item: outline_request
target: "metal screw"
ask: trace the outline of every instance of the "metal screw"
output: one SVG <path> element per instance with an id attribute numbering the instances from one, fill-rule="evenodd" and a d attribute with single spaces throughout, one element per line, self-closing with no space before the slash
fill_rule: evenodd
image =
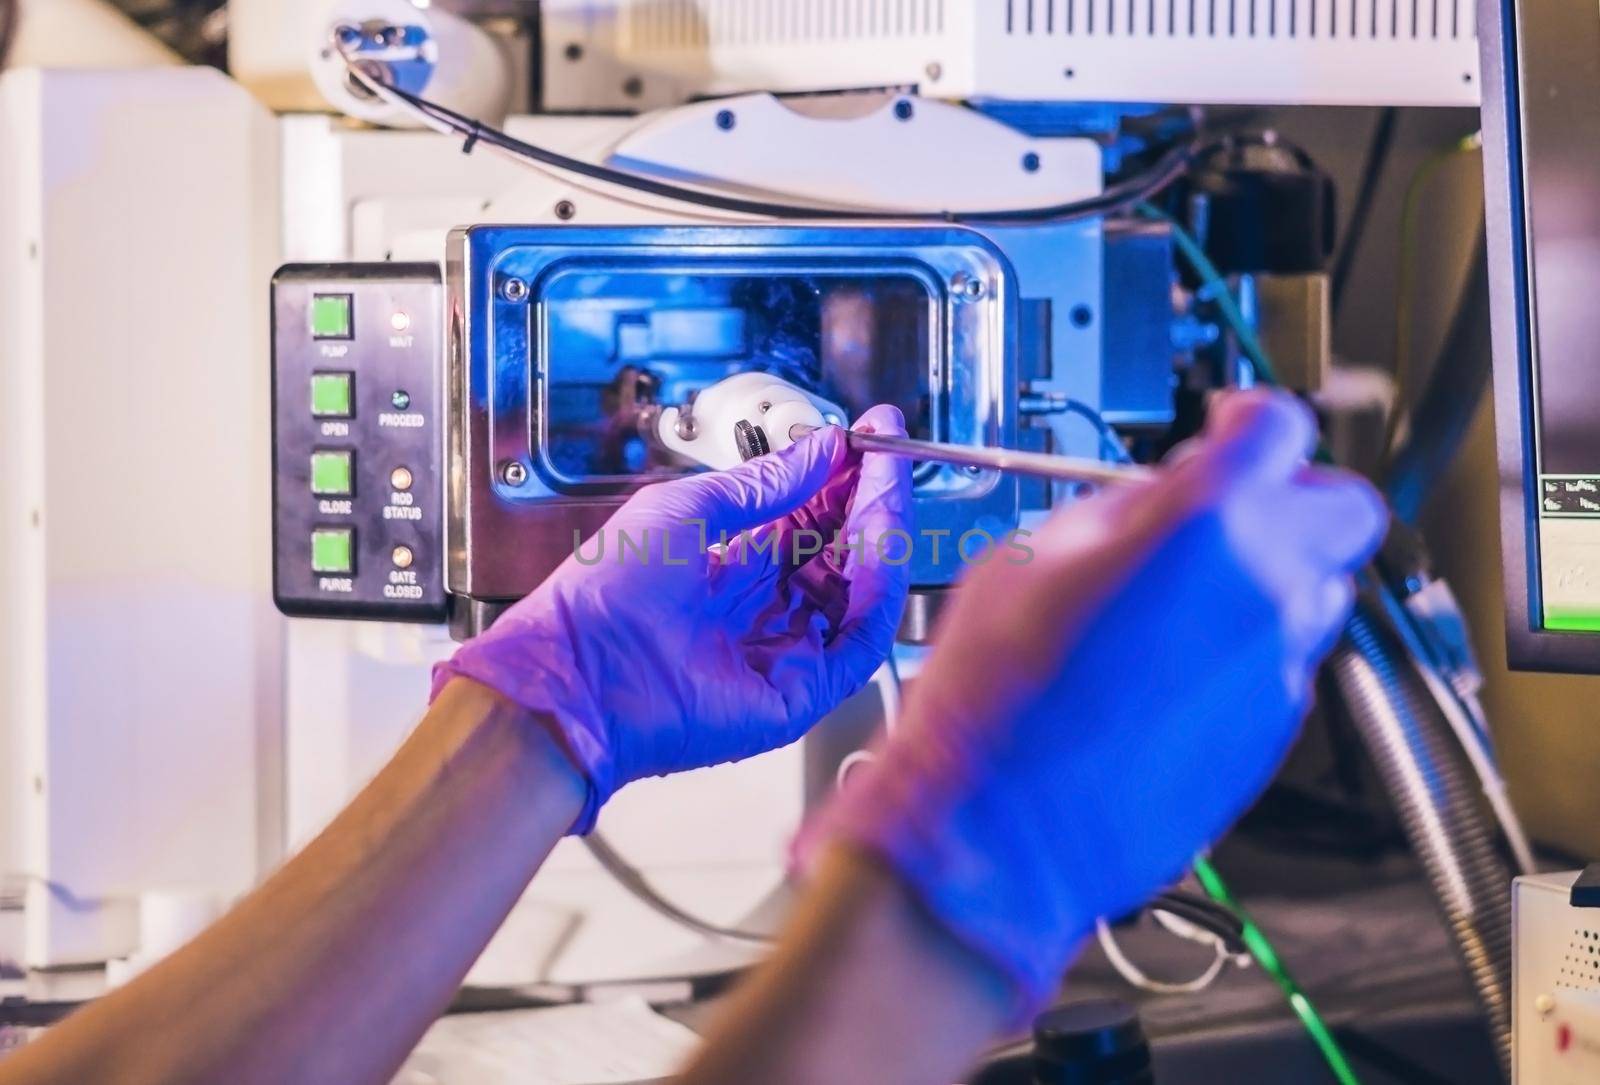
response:
<path id="1" fill-rule="evenodd" d="M 983 474 L 985 468 L 975 465 L 966 465 L 962 468 L 966 474 L 973 477 Z"/>
<path id="2" fill-rule="evenodd" d="M 764 401 L 758 404 L 758 408 L 759 412 L 765 414 L 771 410 L 772 404 L 769 402 Z"/>
<path id="3" fill-rule="evenodd" d="M 968 299 L 975 300 L 983 297 L 986 292 L 986 286 L 981 279 L 961 271 L 952 278 L 951 285 L 957 295 Z"/>
<path id="4" fill-rule="evenodd" d="M 1026 172 L 1037 172 L 1040 167 L 1040 159 L 1038 154 L 1034 152 L 1028 152 L 1023 157 L 1021 161 L 1022 167 Z"/>
<path id="5" fill-rule="evenodd" d="M 943 73 L 942 66 L 939 62 L 935 61 L 927 64 L 925 68 L 925 73 L 930 81 L 937 81 L 941 79 Z"/>
<path id="6" fill-rule="evenodd" d="M 914 114 L 914 108 L 911 102 L 906 99 L 901 99 L 896 101 L 893 110 L 895 115 L 899 120 L 904 121 L 910 120 Z"/>
<path id="7" fill-rule="evenodd" d="M 695 440 L 697 435 L 697 426 L 692 415 L 680 412 L 675 425 L 675 431 L 679 439 L 686 441 Z"/>
<path id="8" fill-rule="evenodd" d="M 506 279 L 502 286 L 501 292 L 505 300 L 513 302 L 523 302 L 529 295 L 529 285 L 524 281 L 515 277 Z"/>
<path id="9" fill-rule="evenodd" d="M 554 206 L 554 213 L 559 220 L 566 221 L 570 220 L 576 215 L 576 209 L 574 203 L 569 200 L 561 200 Z"/>
<path id="10" fill-rule="evenodd" d="M 527 481 L 528 475 L 527 467 L 519 461 L 512 460 L 502 464 L 500 470 L 500 477 L 505 484 L 515 487 L 519 487 Z"/>
<path id="11" fill-rule="evenodd" d="M 723 109 L 716 114 L 715 121 L 718 128 L 725 131 L 731 130 L 735 127 L 736 121 L 736 115 L 730 110 Z"/>

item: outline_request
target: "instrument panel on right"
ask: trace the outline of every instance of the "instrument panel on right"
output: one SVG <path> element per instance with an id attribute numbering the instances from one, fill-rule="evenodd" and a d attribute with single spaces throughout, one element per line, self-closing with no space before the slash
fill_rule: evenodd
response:
<path id="1" fill-rule="evenodd" d="M 1484 122 L 1488 234 L 1494 326 L 1495 382 L 1509 663 L 1516 668 L 1600 673 L 1600 307 L 1594 300 L 1600 281 L 1600 6 L 1568 0 L 1484 0 L 1481 8 L 1486 82 Z"/>

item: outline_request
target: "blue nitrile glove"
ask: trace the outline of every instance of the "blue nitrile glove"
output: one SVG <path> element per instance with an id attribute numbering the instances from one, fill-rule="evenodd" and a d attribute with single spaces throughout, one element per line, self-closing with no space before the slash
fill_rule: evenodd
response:
<path id="1" fill-rule="evenodd" d="M 1023 1014 L 1052 995 L 1077 945 L 1099 917 L 1119 917 L 1180 877 L 1195 854 L 1221 834 L 1270 780 L 1307 709 L 1315 665 L 1332 645 L 1352 604 L 1351 574 L 1376 549 L 1387 517 L 1376 492 L 1353 475 L 1306 465 L 1316 429 L 1307 409 L 1285 395 L 1249 393 L 1221 399 L 1201 440 L 1151 480 L 1108 491 L 1057 515 L 1024 543 L 1032 559 L 1009 547 L 967 574 L 935 634 L 935 647 L 910 690 L 902 721 L 871 764 L 857 772 L 801 836 L 802 861 L 832 840 L 879 855 L 952 934 L 1013 979 Z"/>
<path id="2" fill-rule="evenodd" d="M 906 542 L 886 533 L 910 530 L 910 465 L 901 458 L 849 450 L 843 429 L 829 426 L 783 450 L 726 470 L 653 485 L 634 495 L 542 585 L 434 671 L 434 695 L 455 675 L 476 680 L 547 720 L 588 781 L 590 797 L 573 831 L 586 832 L 610 794 L 632 780 L 741 759 L 791 743 L 870 678 L 892 647 L 907 590 Z M 903 435 L 901 413 L 884 405 L 862 415 L 855 428 Z"/>

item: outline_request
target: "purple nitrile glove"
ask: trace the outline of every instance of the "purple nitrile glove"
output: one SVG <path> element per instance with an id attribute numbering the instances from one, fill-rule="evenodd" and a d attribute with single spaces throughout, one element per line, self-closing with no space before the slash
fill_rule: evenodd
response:
<path id="1" fill-rule="evenodd" d="M 1079 942 L 1099 917 L 1119 917 L 1179 877 L 1196 853 L 1219 836 L 1271 779 L 1306 712 L 1315 665 L 1334 642 L 1353 601 L 1352 574 L 1382 539 L 1387 514 L 1374 491 L 1351 474 L 1305 465 L 1316 431 L 1308 410 L 1286 395 L 1248 393 L 1219 400 L 1204 438 L 1152 480 L 1108 491 L 1057 515 L 1030 539 L 1031 561 L 1012 547 L 968 573 L 936 631 L 933 651 L 908 694 L 903 720 L 872 763 L 855 774 L 800 837 L 802 862 L 830 839 L 878 855 L 949 932 L 1012 979 L 1024 1014 L 1052 995 Z"/>
<path id="2" fill-rule="evenodd" d="M 910 530 L 910 465 L 899 457 L 850 451 L 843 429 L 829 426 L 783 450 L 733 468 L 649 486 L 633 496 L 538 588 L 434 671 L 434 696 L 455 675 L 476 680 L 549 721 L 589 784 L 588 801 L 573 831 L 587 832 L 610 795 L 632 780 L 746 758 L 791 743 L 868 680 L 890 652 L 908 588 L 908 570 L 894 534 Z M 855 428 L 904 435 L 900 411 L 882 405 L 864 413 Z"/>

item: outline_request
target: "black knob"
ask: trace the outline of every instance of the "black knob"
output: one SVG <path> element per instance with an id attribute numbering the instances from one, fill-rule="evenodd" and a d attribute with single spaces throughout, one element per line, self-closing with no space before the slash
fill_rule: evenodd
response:
<path id="1" fill-rule="evenodd" d="M 758 456 L 767 454 L 772 450 L 767 436 L 761 427 L 742 419 L 735 422 L 735 432 L 736 446 L 743 461 L 748 461 Z"/>
<path id="2" fill-rule="evenodd" d="M 1034 1026 L 1036 1085 L 1153 1085 L 1151 1053 L 1135 1008 L 1118 1000 L 1108 999 L 1073 1003 L 1047 1011 L 1036 1019 Z"/>

